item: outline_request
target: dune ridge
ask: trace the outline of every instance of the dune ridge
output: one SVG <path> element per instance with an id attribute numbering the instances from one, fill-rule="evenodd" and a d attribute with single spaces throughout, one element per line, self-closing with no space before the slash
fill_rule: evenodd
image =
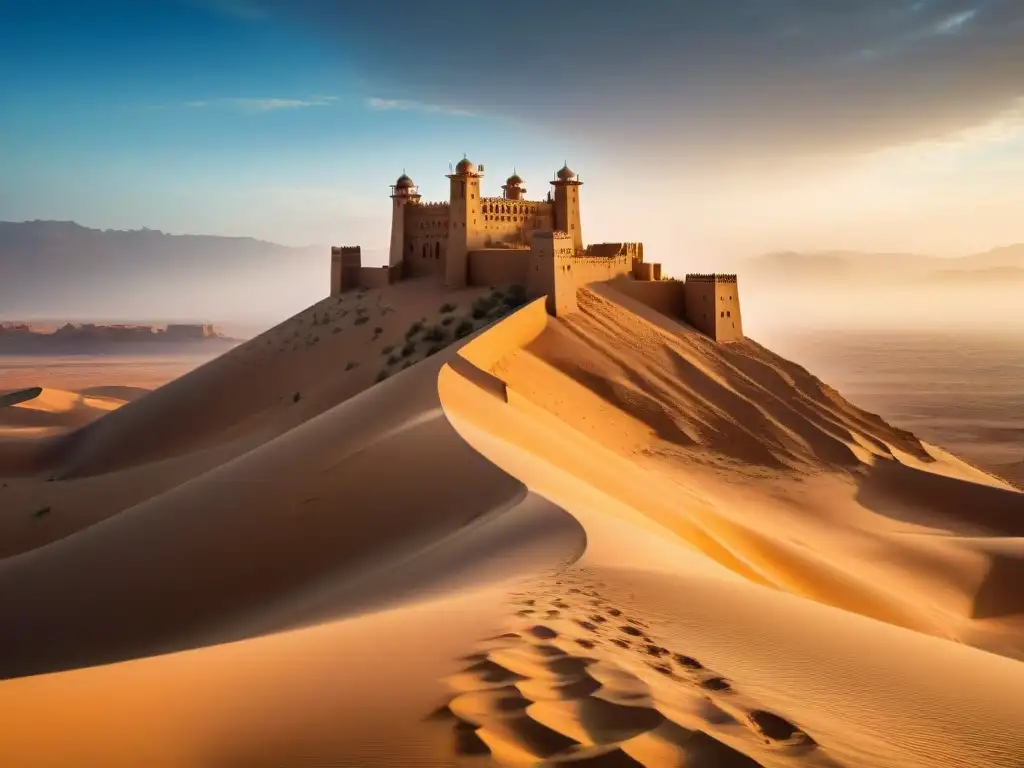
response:
<path id="1" fill-rule="evenodd" d="M 1020 598 L 1022 493 L 849 403 L 811 374 L 751 341 L 720 347 L 603 285 L 580 291 L 580 314 L 555 320 L 535 301 L 431 355 L 415 352 L 408 365 L 374 384 L 370 363 L 408 323 L 436 310 L 440 293 L 419 282 L 347 297 L 356 306 L 395 306 L 388 329 L 376 334 L 373 320 L 346 326 L 338 303 L 327 302 L 61 440 L 0 492 L 24 509 L 56 493 L 52 512 L 2 521 L 6 553 L 0 564 L 0 622 L 20 629 L 0 639 L 0 716 L 20 723 L 0 744 L 5 764 L 190 766 L 556 764 L 604 766 L 1018 766 L 1023 758 L 1024 606 Z M 326 315 L 333 343 L 293 341 L 295 329 Z M 265 375 L 254 395 L 239 396 L 238 384 Z M 25 470 L 11 454 L 0 473 Z M 360 364 L 337 372 L 339 353 Z"/>

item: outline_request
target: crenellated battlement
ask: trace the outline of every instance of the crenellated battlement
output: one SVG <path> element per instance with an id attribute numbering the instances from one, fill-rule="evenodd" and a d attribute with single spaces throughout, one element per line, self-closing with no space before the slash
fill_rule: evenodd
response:
<path id="1" fill-rule="evenodd" d="M 737 283 L 737 274 L 709 273 L 688 273 L 685 277 L 685 281 L 704 282 L 731 283 Z"/>

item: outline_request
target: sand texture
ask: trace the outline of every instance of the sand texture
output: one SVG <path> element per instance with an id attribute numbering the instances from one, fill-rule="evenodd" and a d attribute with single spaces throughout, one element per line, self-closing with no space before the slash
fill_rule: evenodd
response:
<path id="1" fill-rule="evenodd" d="M 449 293 L 425 279 L 329 299 L 152 392 L 115 380 L 73 391 L 45 385 L 36 397 L 0 408 L 0 765 L 65 767 L 517 766 L 694 767 L 1022 766 L 1024 754 L 1024 493 L 854 406 L 810 373 L 750 340 L 723 347 L 603 286 L 580 291 L 580 313 L 556 321 L 535 301 L 505 316 L 500 296 L 485 288 Z"/>

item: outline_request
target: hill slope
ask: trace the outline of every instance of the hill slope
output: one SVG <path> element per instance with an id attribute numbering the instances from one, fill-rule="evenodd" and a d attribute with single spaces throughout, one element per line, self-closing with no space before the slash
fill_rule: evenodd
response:
<path id="1" fill-rule="evenodd" d="M 488 760 L 503 765 L 921 766 L 1014 766 L 1024 759 L 1021 577 L 1024 495 L 851 405 L 813 376 L 751 341 L 723 348 L 605 288 L 583 291 L 579 315 L 552 321 L 537 301 L 485 329 L 391 375 L 347 380 L 338 360 L 379 361 L 384 335 L 345 326 L 330 356 L 296 336 L 293 320 L 181 379 L 103 417 L 38 462 L 67 479 L 9 478 L 0 498 L 23 512 L 3 516 L 3 542 L 19 542 L 0 563 L 0 623 L 0 674 L 15 678 L 0 682 L 0 716 L 19 723 L 0 743 L 4 764 L 193 766 L 294 764 L 455 765 Z M 429 283 L 413 283 L 361 298 L 391 302 L 411 321 L 440 297 Z M 28 506 L 63 487 L 74 489 L 42 515 Z M 297 403 L 276 405 L 292 388 L 303 393 Z"/>

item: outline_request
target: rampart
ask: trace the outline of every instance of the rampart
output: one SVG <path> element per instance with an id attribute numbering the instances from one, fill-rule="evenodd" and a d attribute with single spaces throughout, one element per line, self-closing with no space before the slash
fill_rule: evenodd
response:
<path id="1" fill-rule="evenodd" d="M 621 293 L 668 317 L 679 320 L 686 320 L 686 292 L 685 283 L 681 281 L 646 281 L 623 279 L 614 281 L 613 286 L 617 292 Z"/>
<path id="2" fill-rule="evenodd" d="M 530 251 L 527 247 L 519 248 L 491 248 L 468 251 L 469 284 L 477 286 L 483 285 L 526 284 L 527 271 Z"/>

